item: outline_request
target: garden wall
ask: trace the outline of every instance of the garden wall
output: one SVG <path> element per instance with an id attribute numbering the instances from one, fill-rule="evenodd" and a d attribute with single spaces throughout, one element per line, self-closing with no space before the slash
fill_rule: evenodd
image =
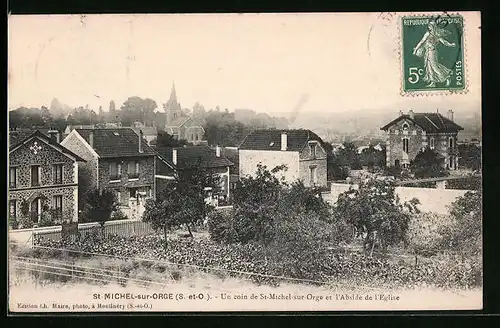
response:
<path id="1" fill-rule="evenodd" d="M 401 201 L 408 201 L 414 198 L 418 198 L 421 204 L 418 206 L 421 211 L 428 212 L 433 212 L 439 214 L 448 214 L 448 206 L 459 197 L 464 195 L 468 190 L 439 189 L 431 188 L 396 187 L 396 192 Z M 328 193 L 323 193 L 323 196 L 326 201 L 333 203 L 337 200 L 339 195 L 347 190 L 351 187 L 357 189 L 358 185 L 355 184 L 351 185 L 347 184 L 331 183 L 331 191 Z"/>

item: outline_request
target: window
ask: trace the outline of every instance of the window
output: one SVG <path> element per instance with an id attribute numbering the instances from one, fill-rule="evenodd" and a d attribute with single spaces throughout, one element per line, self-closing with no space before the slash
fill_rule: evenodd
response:
<path id="1" fill-rule="evenodd" d="M 16 188 L 17 184 L 17 168 L 15 167 L 11 167 L 9 171 L 9 188 Z"/>
<path id="2" fill-rule="evenodd" d="M 199 136 L 197 133 L 195 136 L 195 140 L 198 141 L 199 140 Z"/>
<path id="3" fill-rule="evenodd" d="M 449 169 L 454 169 L 455 165 L 455 158 L 454 156 L 450 156 L 449 159 Z"/>
<path id="4" fill-rule="evenodd" d="M 40 221 L 41 217 L 42 206 L 42 202 L 41 198 L 37 197 L 39 198 L 34 199 L 32 203 L 31 204 L 31 218 L 33 222 L 37 223 Z"/>
<path id="5" fill-rule="evenodd" d="M 13 199 L 9 201 L 9 213 L 11 218 L 16 218 L 16 211 L 17 205 L 16 207 L 17 201 L 14 199 Z"/>
<path id="6" fill-rule="evenodd" d="M 403 151 L 406 153 L 410 152 L 409 151 L 409 139 L 405 138 L 403 138 Z"/>
<path id="7" fill-rule="evenodd" d="M 117 180 L 121 179 L 121 164 L 117 163 L 110 163 L 110 169 L 109 167 L 110 173 L 110 180 Z"/>
<path id="8" fill-rule="evenodd" d="M 128 163 L 128 177 L 131 179 L 140 177 L 139 176 L 139 162 L 137 161 L 132 161 Z"/>
<path id="9" fill-rule="evenodd" d="M 316 173 L 316 166 L 311 166 L 310 169 L 310 183 L 311 185 L 315 185 L 317 180 Z"/>
<path id="10" fill-rule="evenodd" d="M 137 188 L 130 188 L 129 190 L 130 194 L 130 198 L 136 198 L 137 196 Z"/>
<path id="11" fill-rule="evenodd" d="M 56 164 L 53 166 L 53 170 L 54 184 L 62 184 L 63 178 L 63 165 L 61 164 Z"/>
<path id="12" fill-rule="evenodd" d="M 56 195 L 54 196 L 53 197 L 53 208 L 55 211 L 55 212 L 59 219 L 63 218 L 62 217 L 62 195 Z"/>
<path id="13" fill-rule="evenodd" d="M 449 146 L 450 150 L 453 150 L 454 148 L 454 139 L 455 138 L 451 137 L 449 139 Z"/>
<path id="14" fill-rule="evenodd" d="M 119 205 L 121 202 L 121 193 L 118 189 L 116 192 L 116 198 Z"/>
<path id="15" fill-rule="evenodd" d="M 435 138 L 433 137 L 430 138 L 430 144 L 429 142 L 430 148 L 430 149 L 434 149 L 435 147 Z"/>
<path id="16" fill-rule="evenodd" d="M 31 186 L 39 186 L 40 184 L 40 166 L 38 165 L 34 165 L 32 166 L 31 167 Z"/>
<path id="17" fill-rule="evenodd" d="M 405 131 L 409 129 L 409 127 L 408 123 L 404 123 L 402 126 L 403 130 Z"/>

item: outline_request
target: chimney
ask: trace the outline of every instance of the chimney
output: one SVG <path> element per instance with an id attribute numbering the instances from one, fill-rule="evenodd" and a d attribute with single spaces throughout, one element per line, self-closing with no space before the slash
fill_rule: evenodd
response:
<path id="1" fill-rule="evenodd" d="M 143 153 L 143 133 L 142 128 L 139 132 L 139 141 L 138 146 L 139 144 L 139 150 L 138 148 L 139 153 Z"/>
<path id="2" fill-rule="evenodd" d="M 402 116 L 403 115 L 403 111 L 401 109 L 399 112 L 399 116 Z"/>
<path id="3" fill-rule="evenodd" d="M 412 119 L 414 119 L 414 111 L 410 109 L 409 112 L 409 117 Z"/>
<path id="4" fill-rule="evenodd" d="M 220 157 L 221 155 L 221 149 L 219 145 L 217 145 L 216 148 L 216 157 Z"/>
<path id="5" fill-rule="evenodd" d="M 449 110 L 448 113 L 448 119 L 452 121 L 453 123 L 454 119 L 454 114 L 453 110 Z"/>
<path id="6" fill-rule="evenodd" d="M 89 134 L 89 144 L 93 149 L 94 147 L 94 132 L 91 130 Z"/>
<path id="7" fill-rule="evenodd" d="M 282 132 L 281 135 L 281 149 L 282 151 L 286 151 L 287 149 L 287 134 L 284 132 Z"/>
<path id="8" fill-rule="evenodd" d="M 56 143 L 58 143 L 60 142 L 60 138 L 59 131 L 58 131 L 54 129 L 50 129 L 48 132 L 50 139 Z"/>

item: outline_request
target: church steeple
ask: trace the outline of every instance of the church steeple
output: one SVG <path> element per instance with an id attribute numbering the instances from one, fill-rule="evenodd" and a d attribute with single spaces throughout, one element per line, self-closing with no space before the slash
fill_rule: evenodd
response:
<path id="1" fill-rule="evenodd" d="M 175 85 L 175 80 L 172 85 L 171 93 L 169 101 L 171 103 L 177 103 L 177 99 Z"/>
<path id="2" fill-rule="evenodd" d="M 176 92 L 175 86 L 175 82 L 173 82 L 170 97 L 166 104 L 164 104 L 164 108 L 166 113 L 166 123 L 167 127 L 173 120 L 182 115 L 182 111 L 181 106 L 178 102 Z"/>

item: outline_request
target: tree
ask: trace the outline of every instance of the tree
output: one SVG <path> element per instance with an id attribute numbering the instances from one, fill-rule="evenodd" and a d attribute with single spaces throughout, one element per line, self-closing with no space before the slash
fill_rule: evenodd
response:
<path id="1" fill-rule="evenodd" d="M 167 245 L 167 233 L 170 228 L 183 225 L 187 227 L 190 236 L 192 237 L 192 229 L 197 222 L 203 220 L 213 208 L 212 206 L 205 201 L 205 188 L 210 188 L 215 189 L 219 184 L 219 177 L 211 172 L 197 165 L 183 170 L 176 175 L 175 181 L 162 191 L 155 200 L 147 200 L 145 207 L 145 211 L 143 215 L 143 221 L 151 224 L 153 229 L 163 231 L 165 238 L 165 248 Z"/>
<path id="2" fill-rule="evenodd" d="M 459 145 L 458 150 L 460 155 L 459 158 L 459 167 L 462 167 L 470 169 L 474 171 L 478 171 L 481 170 L 481 160 L 482 156 L 481 152 L 481 148 L 473 144 L 467 144 L 463 145 Z"/>
<path id="3" fill-rule="evenodd" d="M 86 222 L 99 222 L 99 223 L 103 229 L 106 221 L 110 220 L 112 213 L 118 210 L 118 201 L 115 193 L 111 190 L 105 189 L 101 190 L 95 189 L 88 192 L 86 198 L 86 202 L 84 210 L 84 216 Z"/>
<path id="4" fill-rule="evenodd" d="M 171 148 L 180 147 L 191 144 L 188 141 L 181 139 L 174 138 L 173 136 L 167 133 L 158 133 L 157 139 L 156 142 L 156 147 L 157 149 L 166 148 Z"/>
<path id="5" fill-rule="evenodd" d="M 333 146 L 329 143 L 325 141 L 324 146 L 327 156 L 327 178 L 329 181 L 338 180 L 345 180 L 349 174 L 349 170 L 348 166 L 341 166 L 343 164 L 337 155 L 333 151 Z"/>
<path id="6" fill-rule="evenodd" d="M 362 169 L 362 167 L 359 156 L 355 144 L 352 142 L 344 142 L 342 147 L 337 154 L 340 167 L 341 166 L 347 166 L 353 170 L 358 170 Z"/>
<path id="7" fill-rule="evenodd" d="M 482 193 L 480 189 L 479 191 L 469 191 L 451 204 L 449 213 L 453 220 L 454 224 L 450 230 L 442 231 L 445 238 L 443 242 L 447 249 L 452 249 L 461 253 L 467 256 L 480 257 L 482 249 L 482 224 L 483 220 L 482 205 Z"/>
<path id="8" fill-rule="evenodd" d="M 366 165 L 370 171 L 374 171 L 375 167 L 381 168 L 384 168 L 386 165 L 386 159 L 385 148 L 380 151 L 374 148 L 372 144 L 368 148 L 364 149 L 360 155 L 360 161 L 362 165 Z"/>
<path id="9" fill-rule="evenodd" d="M 121 121 L 124 126 L 131 126 L 133 122 L 137 121 L 150 124 L 154 123 L 154 112 L 157 107 L 157 105 L 155 101 L 149 98 L 142 98 L 137 96 L 133 96 L 128 98 L 123 104 L 121 108 Z"/>
<path id="10" fill-rule="evenodd" d="M 356 229 L 357 235 L 363 237 L 363 246 L 365 250 L 373 249 L 376 244 L 383 250 L 390 245 L 396 244 L 405 240 L 411 214 L 419 212 L 417 206 L 420 202 L 415 198 L 408 202 L 400 203 L 399 198 L 395 192 L 395 184 L 392 180 L 386 179 L 374 178 L 361 182 L 358 189 L 353 188 L 339 195 L 336 205 L 335 213 L 340 218 L 353 225 Z"/>
<path id="11" fill-rule="evenodd" d="M 418 153 L 413 160 L 410 165 L 410 171 L 414 174 L 416 178 L 427 178 L 442 177 L 448 175 L 448 173 L 443 166 L 443 159 L 440 159 L 436 153 L 428 147 Z"/>
<path id="12" fill-rule="evenodd" d="M 116 109 L 115 103 L 114 100 L 111 100 L 109 106 L 109 112 L 111 113 L 115 113 Z"/>

